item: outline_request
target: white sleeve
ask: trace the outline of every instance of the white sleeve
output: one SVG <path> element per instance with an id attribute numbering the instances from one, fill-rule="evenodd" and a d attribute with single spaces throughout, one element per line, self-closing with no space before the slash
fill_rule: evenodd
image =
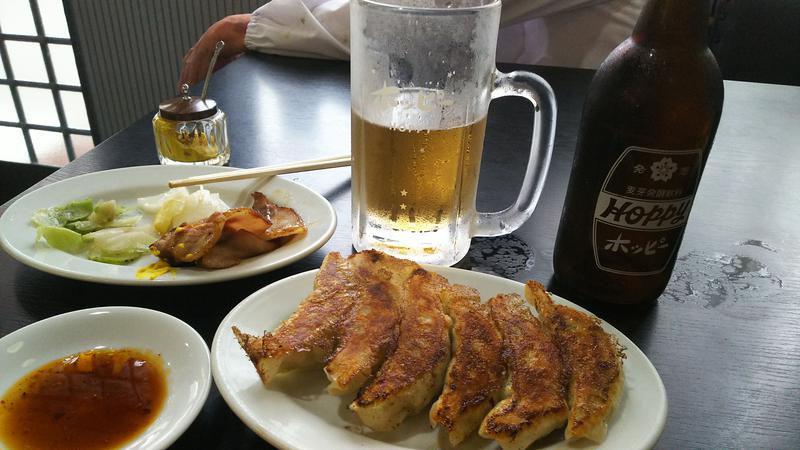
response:
<path id="1" fill-rule="evenodd" d="M 342 59 L 349 59 L 349 0 L 272 0 L 254 12 L 247 28 L 245 44 L 248 49 L 260 52 L 304 57 Z M 501 39 L 504 49 L 498 56 L 499 60 L 537 62 L 543 55 L 527 55 L 524 50 L 515 48 L 528 44 L 521 27 L 530 28 L 540 21 L 563 12 L 588 10 L 592 12 L 591 6 L 607 3 L 611 0 L 502 0 L 501 37 L 514 39 Z"/>
<path id="2" fill-rule="evenodd" d="M 253 12 L 245 37 L 245 44 L 248 49 L 266 53 L 305 57 L 340 59 L 349 59 L 349 0 L 273 0 Z"/>
<path id="3" fill-rule="evenodd" d="M 523 16 L 521 20 L 515 19 L 501 27 L 498 40 L 497 61 L 570 67 L 597 68 L 612 50 L 629 36 L 644 4 L 644 0 L 609 0 L 600 3 L 584 5 L 555 13 L 538 16 Z M 504 8 L 509 0 L 504 0 Z"/>
<path id="4" fill-rule="evenodd" d="M 543 17 L 571 10 L 585 7 L 606 2 L 610 0 L 503 0 L 502 5 L 501 26 L 516 23 L 530 19 Z"/>

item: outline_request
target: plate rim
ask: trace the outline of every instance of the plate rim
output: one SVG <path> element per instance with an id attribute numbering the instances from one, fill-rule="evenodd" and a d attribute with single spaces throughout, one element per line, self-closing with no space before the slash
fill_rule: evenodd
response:
<path id="1" fill-rule="evenodd" d="M 211 360 L 210 349 L 201 335 L 189 324 L 177 317 L 154 309 L 132 306 L 101 306 L 70 311 L 45 318 L 24 326 L 0 338 L 0 347 L 7 341 L 12 341 L 14 337 L 24 333 L 46 333 L 50 325 L 57 321 L 72 320 L 76 318 L 84 318 L 100 312 L 108 312 L 115 314 L 127 315 L 132 314 L 147 315 L 172 322 L 172 329 L 178 330 L 183 335 L 192 340 L 198 348 L 203 349 L 201 365 L 206 369 L 206 376 L 202 377 L 202 372 L 197 374 L 197 379 L 202 381 L 199 394 L 193 402 L 189 403 L 189 408 L 185 410 L 187 413 L 178 418 L 171 432 L 166 433 L 159 441 L 158 448 L 168 448 L 179 438 L 183 435 L 194 422 L 207 402 L 213 380 L 211 373 Z M 119 448 L 126 449 L 131 448 L 129 444 L 135 441 L 135 436 L 129 443 Z M 27 373 L 36 369 L 32 368 Z M 175 380 L 177 384 L 181 380 Z"/>
<path id="2" fill-rule="evenodd" d="M 252 431 L 270 444 L 280 449 L 304 450 L 283 439 L 280 435 L 275 433 L 255 422 L 239 403 L 233 401 L 233 394 L 228 385 L 219 381 L 222 377 L 219 367 L 221 363 L 218 359 L 218 352 L 222 338 L 227 328 L 223 329 L 224 325 L 241 309 L 247 306 L 264 292 L 278 284 L 293 282 L 297 278 L 306 277 L 316 273 L 320 269 L 311 269 L 273 282 L 253 292 L 231 309 L 221 321 L 212 339 L 211 348 L 211 370 L 215 385 L 228 406 L 241 421 Z M 660 438 L 665 428 L 669 406 L 669 401 L 663 381 L 660 375 L 653 364 L 647 356 L 633 341 L 615 327 L 601 318 L 603 324 L 630 342 L 632 348 L 639 352 L 643 357 L 646 369 L 657 382 L 654 387 L 659 395 L 663 400 L 663 408 L 659 411 L 654 424 L 654 431 L 641 448 L 646 449 L 653 448 Z M 479 278 L 483 277 L 494 278 L 520 285 L 524 289 L 524 283 L 499 276 L 491 274 L 452 267 L 420 264 L 426 269 L 447 277 L 447 272 L 466 272 Z M 571 307 L 595 317 L 599 317 L 581 306 L 565 298 L 547 291 L 557 303 L 566 303 Z M 405 447 L 393 446 L 400 449 Z"/>
<path id="3" fill-rule="evenodd" d="M 0 247 L 12 258 L 25 265 L 49 274 L 80 281 L 111 285 L 161 287 L 209 284 L 245 278 L 273 271 L 294 263 L 304 258 L 325 245 L 333 235 L 338 225 L 338 215 L 330 202 L 321 194 L 302 184 L 284 177 L 276 176 L 315 197 L 325 205 L 325 209 L 332 219 L 320 237 L 315 241 L 310 243 L 302 250 L 273 265 L 266 267 L 256 267 L 240 272 L 214 273 L 209 277 L 162 279 L 156 282 L 131 278 L 115 278 L 70 270 L 42 262 L 17 249 L 8 239 L 5 233 L 0 233 Z M 77 175 L 42 186 L 22 196 L 7 207 L 0 217 L 0 232 L 9 219 L 9 212 L 13 213 L 15 208 L 20 208 L 29 197 L 43 190 L 50 190 L 64 183 L 72 183 L 101 174 L 112 174 L 118 172 L 157 170 L 185 170 L 189 172 L 195 170 L 209 173 L 239 170 L 238 168 L 223 166 L 213 166 L 143 165 L 109 169 Z"/>

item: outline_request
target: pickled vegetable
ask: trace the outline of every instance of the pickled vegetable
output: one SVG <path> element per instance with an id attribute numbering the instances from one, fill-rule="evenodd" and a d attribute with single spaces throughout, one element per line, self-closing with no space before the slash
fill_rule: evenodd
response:
<path id="1" fill-rule="evenodd" d="M 74 231 L 62 227 L 50 226 L 43 226 L 38 228 L 38 236 L 43 237 L 50 246 L 57 249 L 68 253 L 75 254 L 82 252 L 85 247 L 82 235 Z"/>
<path id="2" fill-rule="evenodd" d="M 68 223 L 88 218 L 92 213 L 94 209 L 92 199 L 87 199 L 70 202 L 64 205 L 41 209 L 32 216 L 31 221 L 35 226 L 54 226 L 63 227 Z"/>
<path id="3" fill-rule="evenodd" d="M 135 260 L 145 254 L 149 253 L 149 245 L 159 237 L 148 228 L 140 227 L 138 228 L 109 228 L 88 234 L 82 238 L 88 243 L 87 256 L 90 260 L 113 264 L 126 264 Z"/>

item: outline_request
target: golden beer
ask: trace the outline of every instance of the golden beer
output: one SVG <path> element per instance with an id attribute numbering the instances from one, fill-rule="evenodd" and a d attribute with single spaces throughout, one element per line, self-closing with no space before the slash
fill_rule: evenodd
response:
<path id="1" fill-rule="evenodd" d="M 519 228 L 531 215 L 541 192 L 551 157 L 555 132 L 556 108 L 554 93 L 545 80 L 531 72 L 518 71 L 506 74 L 495 69 L 495 54 L 501 11 L 500 0 L 462 0 L 455 2 L 424 2 L 405 0 L 352 0 L 350 4 L 351 29 L 350 54 L 352 181 L 352 244 L 357 251 L 375 249 L 420 263 L 452 265 L 468 255 L 472 236 L 504 236 Z M 530 156 L 520 192 L 513 204 L 499 211 L 475 212 L 475 201 L 487 116 L 491 99 L 505 96 L 521 96 L 531 101 L 535 108 Z"/>
<path id="2" fill-rule="evenodd" d="M 381 230 L 388 233 L 403 232 L 414 235 L 409 247 L 420 247 L 430 252 L 439 251 L 436 234 L 441 234 L 445 239 L 440 245 L 454 245 L 452 230 L 462 224 L 469 226 L 475 213 L 475 199 L 486 124 L 485 117 L 473 123 L 460 127 L 437 130 L 414 130 L 382 126 L 372 123 L 353 112 L 352 117 L 352 135 L 354 200 L 366 206 L 363 217 L 357 218 L 358 225 Z"/>

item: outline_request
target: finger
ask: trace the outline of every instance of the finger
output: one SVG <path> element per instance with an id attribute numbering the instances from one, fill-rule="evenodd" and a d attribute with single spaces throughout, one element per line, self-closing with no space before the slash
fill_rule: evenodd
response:
<path id="1" fill-rule="evenodd" d="M 204 48 L 198 45 L 189 57 L 184 67 L 182 74 L 182 84 L 184 83 L 192 85 L 200 81 L 204 78 L 204 74 L 210 59 L 210 53 Z"/>
<path id="2" fill-rule="evenodd" d="M 191 84 L 192 63 L 193 59 L 193 53 L 195 53 L 195 47 L 191 47 L 183 57 L 181 70 L 177 87 L 179 92 L 183 84 Z"/>

